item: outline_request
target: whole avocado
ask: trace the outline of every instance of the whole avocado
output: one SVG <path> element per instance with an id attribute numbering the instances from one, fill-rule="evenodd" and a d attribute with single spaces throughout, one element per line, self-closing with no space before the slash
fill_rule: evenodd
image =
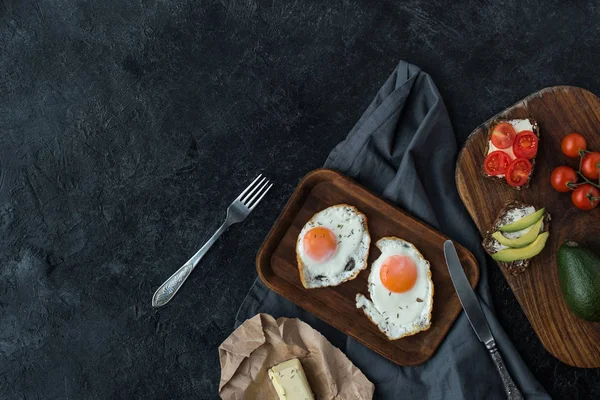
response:
<path id="1" fill-rule="evenodd" d="M 589 321 L 600 321 L 600 257 L 587 248 L 580 246 L 577 242 L 567 241 L 560 246 L 557 254 L 558 270 L 560 285 L 565 301 L 573 313 L 582 318 Z"/>

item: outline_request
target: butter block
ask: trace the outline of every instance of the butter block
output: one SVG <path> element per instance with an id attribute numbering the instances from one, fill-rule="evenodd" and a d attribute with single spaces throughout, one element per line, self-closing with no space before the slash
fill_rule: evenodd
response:
<path id="1" fill-rule="evenodd" d="M 269 377 L 278 394 L 280 400 L 314 400 L 314 397 L 303 369 L 302 365 L 298 359 L 294 358 L 279 364 L 269 369 L 268 372 Z"/>

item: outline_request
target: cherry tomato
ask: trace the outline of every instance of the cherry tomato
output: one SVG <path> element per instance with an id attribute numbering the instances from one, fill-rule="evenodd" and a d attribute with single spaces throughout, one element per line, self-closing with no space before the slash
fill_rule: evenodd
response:
<path id="1" fill-rule="evenodd" d="M 561 145 L 562 153 L 569 157 L 574 158 L 579 157 L 580 150 L 586 150 L 586 139 L 578 133 L 570 133 L 562 139 Z"/>
<path id="2" fill-rule="evenodd" d="M 553 170 L 550 180 L 553 187 L 556 191 L 561 192 L 568 192 L 573 190 L 566 185 L 569 183 L 575 183 L 578 178 L 576 171 L 572 168 L 567 166 L 559 166 Z"/>
<path id="3" fill-rule="evenodd" d="M 585 184 L 576 188 L 572 193 L 572 201 L 575 206 L 580 209 L 585 210 L 589 210 L 593 209 L 597 206 L 600 201 L 600 190 L 592 185 L 590 184 Z"/>
<path id="4" fill-rule="evenodd" d="M 591 152 L 585 154 L 582 160 L 581 167 L 581 171 L 586 178 L 593 180 L 598 180 L 600 175 L 600 152 Z"/>
<path id="5" fill-rule="evenodd" d="M 516 134 L 514 127 L 509 123 L 500 123 L 494 127 L 491 136 L 491 140 L 493 144 L 496 148 L 503 149 L 510 148 L 513 144 Z"/>
<path id="6" fill-rule="evenodd" d="M 510 158 L 507 154 L 502 151 L 494 151 L 487 156 L 484 162 L 484 169 L 489 175 L 493 176 L 501 174 L 505 174 L 507 168 L 510 163 Z"/>
<path id="7" fill-rule="evenodd" d="M 514 187 L 522 186 L 527 183 L 532 167 L 531 163 L 525 158 L 517 158 L 509 164 L 506 175 L 506 179 L 509 184 Z"/>
<path id="8" fill-rule="evenodd" d="M 529 131 L 522 131 L 517 134 L 513 146 L 513 151 L 516 157 L 520 157 L 529 159 L 533 159 L 536 155 L 538 150 L 538 138 L 533 132 Z"/>

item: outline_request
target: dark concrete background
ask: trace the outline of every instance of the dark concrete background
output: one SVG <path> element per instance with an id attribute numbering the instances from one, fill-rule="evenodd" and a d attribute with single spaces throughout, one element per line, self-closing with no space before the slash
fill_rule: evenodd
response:
<path id="1" fill-rule="evenodd" d="M 301 176 L 322 164 L 333 146 L 345 136 L 400 59 L 414 63 L 433 76 L 443 96 L 461 142 L 482 121 L 534 91 L 555 84 L 579 85 L 599 94 L 600 36 L 599 9 L 591 3 L 509 1 L 427 2 L 274 1 L 106 0 L 93 2 L 61 0 L 20 1 L 0 0 L 0 397 L 13 399 L 210 398 L 216 395 L 219 373 L 217 347 L 231 331 L 236 311 L 256 275 L 253 264 L 256 251 Z M 558 362 L 543 349 L 499 271 L 493 267 L 490 282 L 500 319 L 527 363 L 544 387 L 556 398 L 599 398 L 600 370 L 579 370 Z M 267 172 L 277 185 L 244 225 L 233 227 L 213 248 L 171 304 L 155 312 L 150 306 L 152 292 L 203 243 L 221 222 L 227 205 L 257 172 Z"/>

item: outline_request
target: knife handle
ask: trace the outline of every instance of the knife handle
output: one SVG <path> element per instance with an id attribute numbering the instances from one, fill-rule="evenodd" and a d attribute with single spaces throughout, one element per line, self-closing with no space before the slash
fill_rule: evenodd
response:
<path id="1" fill-rule="evenodd" d="M 524 400 L 522 395 L 516 386 L 510 375 L 498 350 L 494 341 L 488 347 L 489 353 L 501 377 L 506 394 L 508 400 Z"/>

